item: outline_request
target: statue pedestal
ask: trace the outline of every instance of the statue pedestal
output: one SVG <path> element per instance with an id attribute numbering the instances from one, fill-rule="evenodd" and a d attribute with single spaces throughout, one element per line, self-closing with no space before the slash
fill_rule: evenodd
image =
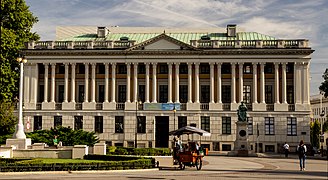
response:
<path id="1" fill-rule="evenodd" d="M 234 143 L 234 150 L 228 153 L 229 156 L 239 156 L 246 157 L 250 155 L 251 153 L 248 141 L 248 122 L 246 121 L 237 121 L 236 124 L 236 139 Z"/>

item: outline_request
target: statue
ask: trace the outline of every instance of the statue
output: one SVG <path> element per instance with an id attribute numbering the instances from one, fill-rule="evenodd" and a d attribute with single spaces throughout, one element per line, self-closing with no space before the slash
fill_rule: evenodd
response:
<path id="1" fill-rule="evenodd" d="M 238 121 L 243 121 L 244 123 L 247 119 L 247 112 L 246 114 L 247 108 L 243 101 L 242 100 L 241 105 L 239 105 L 237 112 L 238 117 Z"/>

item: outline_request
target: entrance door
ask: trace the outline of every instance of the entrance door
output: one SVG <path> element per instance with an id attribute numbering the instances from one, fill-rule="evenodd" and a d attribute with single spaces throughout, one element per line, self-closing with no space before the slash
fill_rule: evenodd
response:
<path id="1" fill-rule="evenodd" d="M 155 138 L 156 139 L 155 143 L 155 147 L 161 147 L 165 148 L 168 147 L 169 135 L 169 116 L 157 116 L 155 117 L 156 121 Z"/>

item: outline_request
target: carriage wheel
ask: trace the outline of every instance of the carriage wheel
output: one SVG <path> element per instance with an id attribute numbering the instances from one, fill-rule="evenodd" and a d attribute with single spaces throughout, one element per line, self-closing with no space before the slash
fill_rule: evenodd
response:
<path id="1" fill-rule="evenodd" d="M 199 170 L 202 168 L 202 160 L 199 156 L 196 160 L 195 166 L 196 164 L 196 169 Z"/>
<path id="2" fill-rule="evenodd" d="M 179 168 L 182 170 L 186 169 L 185 168 L 185 164 L 183 162 L 179 162 Z"/>

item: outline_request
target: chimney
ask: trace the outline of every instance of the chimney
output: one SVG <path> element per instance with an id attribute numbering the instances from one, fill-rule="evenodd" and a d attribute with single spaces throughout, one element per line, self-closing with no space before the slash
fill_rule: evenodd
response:
<path id="1" fill-rule="evenodd" d="M 236 24 L 228 24 L 227 27 L 227 36 L 230 37 L 236 37 Z"/>
<path id="2" fill-rule="evenodd" d="M 105 38 L 106 34 L 107 34 L 106 31 L 106 27 L 98 27 L 97 32 L 97 37 L 100 38 Z"/>

